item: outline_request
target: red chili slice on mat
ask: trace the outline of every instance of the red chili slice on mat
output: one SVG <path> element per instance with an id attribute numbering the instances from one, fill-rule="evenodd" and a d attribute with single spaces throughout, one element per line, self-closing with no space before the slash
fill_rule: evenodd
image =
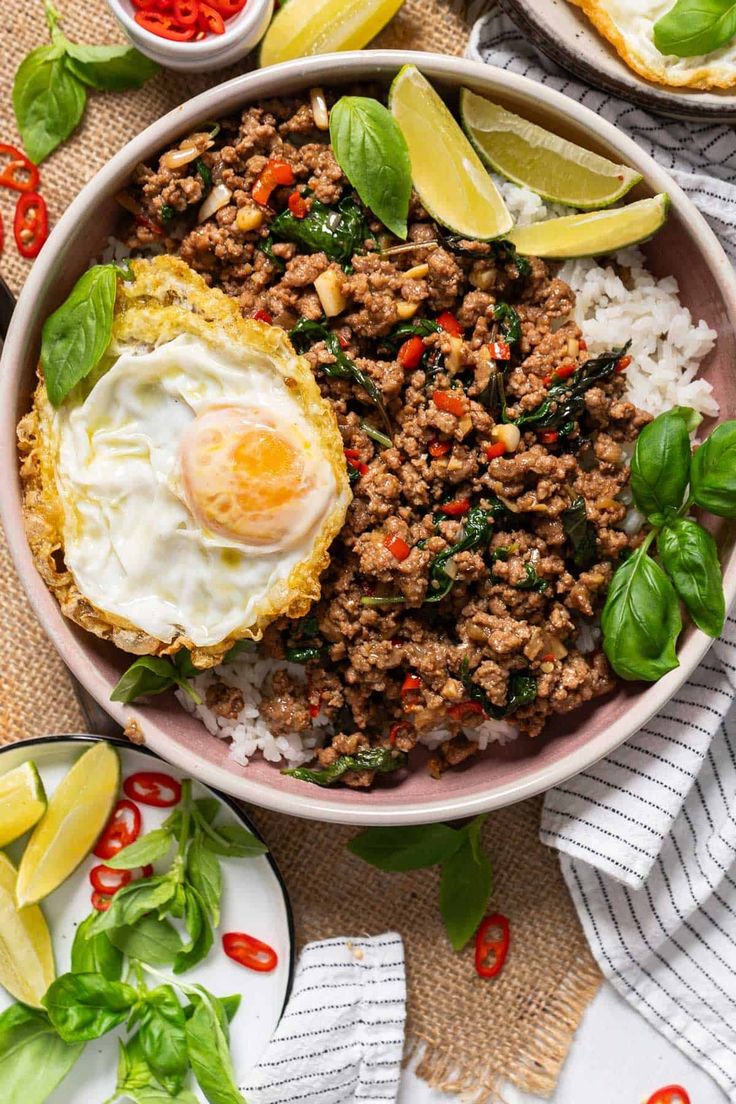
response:
<path id="1" fill-rule="evenodd" d="M 510 938 L 509 920 L 501 914 L 492 914 L 484 919 L 476 933 L 475 944 L 475 970 L 482 978 L 491 978 L 497 976 L 502 970 L 508 953 Z"/>

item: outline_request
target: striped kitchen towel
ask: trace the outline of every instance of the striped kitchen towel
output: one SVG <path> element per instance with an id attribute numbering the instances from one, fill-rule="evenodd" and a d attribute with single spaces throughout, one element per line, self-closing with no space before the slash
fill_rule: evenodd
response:
<path id="1" fill-rule="evenodd" d="M 241 1090 L 251 1104 L 345 1104 L 356 1101 L 390 1104 L 397 1099 L 404 1039 L 405 1011 L 405 975 L 402 937 L 392 932 L 373 937 L 336 938 L 306 945 L 300 957 L 289 1002 L 275 1034 L 259 1063 Z"/>
<path id="2" fill-rule="evenodd" d="M 731 615 L 723 635 L 694 674 L 664 710 L 607 759 L 547 794 L 542 821 L 542 840 L 560 851 L 562 868 L 594 955 L 607 978 L 649 1021 L 711 1075 L 736 1103 L 736 704 L 736 617 Z M 475 25 L 469 49 L 470 55 L 560 90 L 622 128 L 669 171 L 707 218 L 732 260 L 736 263 L 736 131 L 732 126 L 668 121 L 575 81 L 535 52 L 534 48 L 495 7 Z"/>

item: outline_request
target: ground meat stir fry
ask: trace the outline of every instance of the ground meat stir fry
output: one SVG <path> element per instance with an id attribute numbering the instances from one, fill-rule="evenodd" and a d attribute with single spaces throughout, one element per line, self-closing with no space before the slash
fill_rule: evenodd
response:
<path id="1" fill-rule="evenodd" d="M 410 207 L 409 249 L 390 253 L 398 243 L 357 201 L 333 156 L 327 132 L 316 128 L 308 100 L 266 102 L 226 121 L 215 139 L 199 138 L 199 157 L 180 167 L 140 166 L 126 200 L 137 213 L 129 244 L 175 251 L 209 282 L 237 299 L 243 312 L 292 330 L 336 412 L 355 496 L 323 581 L 321 600 L 301 623 L 282 620 L 269 627 L 262 645 L 270 655 L 303 663 L 307 681 L 277 673 L 262 711 L 274 734 L 302 731 L 317 717 L 329 720 L 335 733 L 316 754 L 321 769 L 376 748 L 402 761 L 422 734 L 443 727 L 448 735 L 430 764 L 436 775 L 474 755 L 473 726 L 508 716 L 521 731 L 536 736 L 552 714 L 563 714 L 612 689 L 615 681 L 602 651 L 579 646 L 599 613 L 616 563 L 637 543 L 620 528 L 626 514 L 629 446 L 649 417 L 624 399 L 623 351 L 590 363 L 580 331 L 570 318 L 574 295 L 545 262 L 521 259 L 502 245 L 457 240 L 433 223 L 415 196 Z M 323 235 L 306 245 L 280 224 L 308 226 L 326 212 L 356 233 L 352 254 L 338 258 Z M 207 701 L 222 716 L 238 715 L 238 692 L 217 683 Z M 196 218 L 208 189 L 221 183 L 232 193 L 224 206 L 200 223 Z M 315 281 L 327 272 L 339 307 L 328 320 Z M 355 787 L 371 785 L 375 771 L 352 767 L 340 779 Z M 357 368 L 364 383 L 334 374 L 340 355 Z"/>

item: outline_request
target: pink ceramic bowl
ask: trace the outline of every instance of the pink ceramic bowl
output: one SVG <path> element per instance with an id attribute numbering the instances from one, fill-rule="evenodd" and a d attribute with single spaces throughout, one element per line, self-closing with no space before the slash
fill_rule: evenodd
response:
<path id="1" fill-rule="evenodd" d="M 108 702 L 110 691 L 131 659 L 66 622 L 36 572 L 23 529 L 15 443 L 15 424 L 30 403 L 42 321 L 60 302 L 118 224 L 119 210 L 113 197 L 126 183 L 136 165 L 204 121 L 232 112 L 261 97 L 288 93 L 318 84 L 342 84 L 369 79 L 387 83 L 403 63 L 418 62 L 426 75 L 450 92 L 464 84 L 570 139 L 638 169 L 645 178 L 635 197 L 667 191 L 673 201 L 669 221 L 647 249 L 650 267 L 659 275 L 673 274 L 679 281 L 683 302 L 719 332 L 719 341 L 705 368 L 720 400 L 723 418 L 736 416 L 736 276 L 712 232 L 672 178 L 629 139 L 585 107 L 545 87 L 513 74 L 456 58 L 391 51 L 316 56 L 245 75 L 198 96 L 157 121 L 114 156 L 70 205 L 35 264 L 19 301 L 6 342 L 0 376 L 0 508 L 15 563 L 41 623 L 78 679 L 121 725 L 136 720 L 149 747 L 197 778 L 237 797 L 290 814 L 348 823 L 379 824 L 430 822 L 475 814 L 537 794 L 596 762 L 632 734 L 670 699 L 708 650 L 710 639 L 692 628 L 681 637 L 680 667 L 653 686 L 626 686 L 597 705 L 565 716 L 542 739 L 522 739 L 473 761 L 469 766 L 434 782 L 420 766 L 398 785 L 361 793 L 345 789 L 323 790 L 282 776 L 277 767 L 259 761 L 244 769 L 229 760 L 227 745 L 210 735 L 170 697 L 155 698 L 150 705 L 134 708 Z M 721 547 L 728 603 L 736 594 L 735 527 L 720 525 L 716 533 Z M 626 334 L 612 334 L 612 341 L 623 340 Z"/>

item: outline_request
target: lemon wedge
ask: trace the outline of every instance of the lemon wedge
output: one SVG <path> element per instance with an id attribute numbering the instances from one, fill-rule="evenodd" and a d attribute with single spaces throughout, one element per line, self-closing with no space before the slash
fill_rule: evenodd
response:
<path id="1" fill-rule="evenodd" d="M 513 229 L 507 236 L 520 254 L 552 259 L 564 259 L 594 256 L 614 252 L 647 240 L 659 230 L 666 220 L 669 200 L 665 193 L 612 210 L 599 211 L 567 216 Z"/>
<path id="2" fill-rule="evenodd" d="M 613 162 L 531 123 L 467 89 L 462 89 L 460 96 L 460 115 L 466 132 L 485 164 L 513 182 L 531 189 L 547 200 L 586 210 L 608 207 L 623 197 L 643 177 L 631 168 Z"/>
<path id="3" fill-rule="evenodd" d="M 399 9 L 404 0 L 324 0 L 320 3 L 313 0 L 289 0 L 274 17 L 262 42 L 259 60 L 261 66 L 267 66 L 295 58 L 335 51 L 343 51 L 362 48 L 383 28 Z"/>
<path id="4" fill-rule="evenodd" d="M 17 838 L 38 822 L 47 808 L 46 793 L 34 762 L 28 761 L 19 767 L 8 772 L 0 777 L 0 848 Z"/>
<path id="5" fill-rule="evenodd" d="M 438 94 L 414 65 L 405 65 L 392 82 L 389 97 L 389 107 L 404 135 L 409 149 L 414 186 L 425 208 L 436 221 L 464 237 L 487 240 L 505 235 L 514 223 L 499 192 L 461 128 Z"/>
<path id="6" fill-rule="evenodd" d="M 41 1007 L 41 1000 L 55 976 L 53 954 L 50 934 L 40 907 L 35 905 L 18 910 L 15 903 L 16 870 L 6 855 L 0 852 L 0 983 L 15 999 L 34 1007 Z"/>
<path id="7" fill-rule="evenodd" d="M 118 756 L 114 748 L 106 742 L 99 742 L 83 753 L 59 785 L 49 800 L 46 812 L 35 828 L 22 857 L 18 873 L 16 899 L 19 908 L 38 902 L 59 886 L 90 851 L 107 820 L 118 790 L 120 769 Z"/>

